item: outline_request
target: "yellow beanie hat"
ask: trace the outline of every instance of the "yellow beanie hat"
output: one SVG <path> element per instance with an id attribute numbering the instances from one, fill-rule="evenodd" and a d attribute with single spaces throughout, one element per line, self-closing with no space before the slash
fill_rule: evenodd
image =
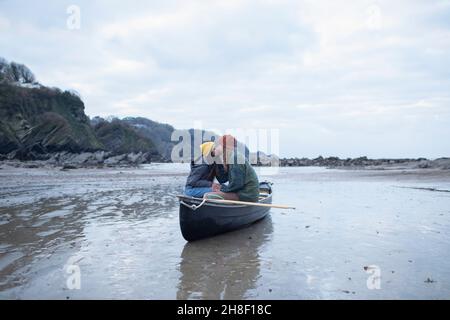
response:
<path id="1" fill-rule="evenodd" d="M 203 156 L 205 157 L 209 155 L 211 152 L 214 145 L 214 142 L 206 142 L 201 145 L 200 146 L 201 151 Z"/>

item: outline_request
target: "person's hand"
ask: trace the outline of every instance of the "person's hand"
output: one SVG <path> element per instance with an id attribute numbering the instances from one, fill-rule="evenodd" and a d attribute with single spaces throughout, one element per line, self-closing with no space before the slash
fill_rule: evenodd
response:
<path id="1" fill-rule="evenodd" d="M 217 192 L 220 191 L 221 187 L 221 185 L 217 183 L 213 183 L 212 186 L 212 188 L 213 192 Z"/>

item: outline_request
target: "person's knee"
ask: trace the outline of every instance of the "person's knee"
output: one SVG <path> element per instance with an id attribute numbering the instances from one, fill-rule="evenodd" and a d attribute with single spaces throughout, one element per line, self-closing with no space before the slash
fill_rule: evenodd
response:
<path id="1" fill-rule="evenodd" d="M 240 200 L 240 198 L 238 194 L 236 193 L 227 193 L 225 199 L 229 200 L 238 201 Z"/>
<path id="2" fill-rule="evenodd" d="M 222 194 L 215 192 L 208 192 L 210 193 L 206 193 L 204 196 L 205 199 L 213 199 L 222 200 L 225 198 L 222 195 Z"/>

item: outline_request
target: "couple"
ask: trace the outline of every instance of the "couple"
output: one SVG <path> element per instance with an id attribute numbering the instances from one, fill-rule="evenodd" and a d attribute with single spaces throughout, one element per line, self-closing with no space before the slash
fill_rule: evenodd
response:
<path id="1" fill-rule="evenodd" d="M 237 152 L 237 142 L 235 138 L 229 135 L 221 136 L 216 142 L 209 142 L 203 143 L 200 147 L 203 158 L 191 163 L 191 171 L 186 183 L 185 194 L 191 197 L 245 201 L 250 202 L 257 202 L 259 195 L 259 183 L 257 175 L 255 171 L 249 163 L 245 156 Z M 214 177 L 220 184 L 214 183 Z"/>

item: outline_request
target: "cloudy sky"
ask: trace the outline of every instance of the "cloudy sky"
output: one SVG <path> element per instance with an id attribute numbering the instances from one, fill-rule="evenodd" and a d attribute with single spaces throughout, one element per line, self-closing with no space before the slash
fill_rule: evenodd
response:
<path id="1" fill-rule="evenodd" d="M 294 1 L 274 0 L 124 1 L 0 0 L 0 56 L 29 66 L 42 84 L 78 91 L 84 99 L 87 115 L 143 116 L 181 128 L 197 126 L 222 131 L 236 128 L 279 129 L 281 156 L 314 156 L 425 157 L 450 156 L 450 0 L 338 1 L 298 0 Z M 81 19 L 79 30 L 68 10 L 71 5 L 79 6 Z"/>

